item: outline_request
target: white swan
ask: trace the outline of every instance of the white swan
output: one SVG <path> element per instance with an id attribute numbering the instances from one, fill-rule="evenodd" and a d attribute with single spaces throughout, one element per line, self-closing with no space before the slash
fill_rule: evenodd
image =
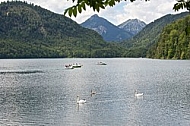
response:
<path id="1" fill-rule="evenodd" d="M 136 89 L 135 92 L 135 96 L 138 97 L 143 96 L 143 93 L 138 93 Z"/>
<path id="2" fill-rule="evenodd" d="M 77 104 L 82 104 L 86 103 L 86 100 L 84 99 L 80 99 L 78 95 L 77 97 Z"/>

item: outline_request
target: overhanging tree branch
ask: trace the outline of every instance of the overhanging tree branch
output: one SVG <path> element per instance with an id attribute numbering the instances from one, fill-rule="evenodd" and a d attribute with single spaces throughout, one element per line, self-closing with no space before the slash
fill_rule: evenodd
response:
<path id="1" fill-rule="evenodd" d="M 173 8 L 175 11 L 179 11 L 178 10 L 186 8 L 189 12 L 190 10 L 190 0 L 177 0 L 177 1 L 176 5 L 175 3 Z"/>
<path id="2" fill-rule="evenodd" d="M 99 9 L 104 9 L 108 6 L 112 7 L 116 5 L 116 3 L 118 3 L 122 1 L 128 1 L 126 0 L 72 0 L 73 3 L 76 2 L 76 5 L 73 6 L 66 9 L 64 13 L 64 15 L 68 13 L 68 14 L 71 18 L 72 15 L 76 17 L 77 15 L 77 13 L 82 13 L 83 10 L 86 10 L 86 6 L 88 6 L 94 10 L 95 11 L 99 12 L 101 10 Z M 190 10 L 190 0 L 177 0 L 177 1 L 176 5 L 175 3 L 173 8 L 175 11 L 179 11 L 178 10 L 186 8 L 189 12 Z M 137 1 L 135 0 L 128 0 L 131 2 Z M 146 1 L 150 1 L 148 0 L 143 0 Z"/>

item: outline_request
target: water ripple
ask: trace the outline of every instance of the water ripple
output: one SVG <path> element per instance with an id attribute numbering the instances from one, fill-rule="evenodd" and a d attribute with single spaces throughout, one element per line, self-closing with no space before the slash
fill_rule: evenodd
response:
<path id="1" fill-rule="evenodd" d="M 39 70 L 30 70 L 18 71 L 20 70 L 16 71 L 17 70 L 13 71 L 0 71 L 0 74 L 26 74 L 39 73 L 43 73 L 43 71 Z"/>

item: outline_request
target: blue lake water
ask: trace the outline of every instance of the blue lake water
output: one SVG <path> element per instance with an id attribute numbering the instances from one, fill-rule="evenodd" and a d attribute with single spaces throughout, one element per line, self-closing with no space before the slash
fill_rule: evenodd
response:
<path id="1" fill-rule="evenodd" d="M 0 126 L 88 126 L 92 125 L 109 126 L 190 126 L 190 60 L 158 60 L 139 58 L 135 59 L 123 58 L 98 59 L 94 58 L 85 59 L 75 58 L 69 59 L 0 59 Z M 68 70 L 64 68 L 64 64 L 81 63 L 83 67 Z M 87 100 L 86 104 L 78 105 L 76 101 L 77 94 L 82 99 L 86 99 Z M 134 97 L 134 91 L 137 90 L 145 94 L 141 97 Z M 100 61 L 107 63 L 107 65 L 95 65 Z M 96 95 L 91 95 L 90 90 L 96 91 Z"/>

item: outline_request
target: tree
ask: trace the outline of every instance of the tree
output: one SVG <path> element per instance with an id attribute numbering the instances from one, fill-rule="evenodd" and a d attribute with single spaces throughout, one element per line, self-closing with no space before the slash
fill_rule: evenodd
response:
<path id="1" fill-rule="evenodd" d="M 101 10 L 99 9 L 104 9 L 108 6 L 112 7 L 117 3 L 121 2 L 122 0 L 72 0 L 73 4 L 76 1 L 77 1 L 77 4 L 73 6 L 68 8 L 65 10 L 64 14 L 68 13 L 70 17 L 73 15 L 76 17 L 77 16 L 77 12 L 81 13 L 83 11 L 81 10 L 86 10 L 86 6 L 88 6 L 94 10 L 95 11 L 99 12 Z M 132 2 L 136 0 L 130 0 Z M 146 0 L 144 1 L 148 1 L 150 0 Z M 128 0 L 123 0 L 125 1 L 126 1 Z"/>
<path id="2" fill-rule="evenodd" d="M 68 13 L 71 18 L 72 15 L 76 17 L 78 12 L 80 13 L 84 10 L 86 10 L 86 6 L 88 6 L 94 10 L 95 11 L 99 12 L 101 10 L 99 9 L 104 9 L 108 6 L 112 7 L 117 3 L 121 2 L 122 0 L 72 0 L 73 4 L 75 2 L 77 2 L 76 5 L 73 6 L 66 9 L 64 13 L 65 14 L 67 14 Z M 173 8 L 176 12 L 177 11 L 181 9 L 186 8 L 189 12 L 190 10 L 190 0 L 177 0 L 177 1 L 176 5 L 175 3 Z M 134 2 L 136 0 L 129 0 L 130 2 Z M 150 0 L 146 0 L 144 1 L 148 1 Z M 128 0 L 123 0 L 125 1 L 126 1 Z"/>
<path id="3" fill-rule="evenodd" d="M 177 1 L 176 5 L 175 3 L 173 8 L 176 12 L 177 11 L 181 9 L 186 8 L 189 12 L 190 10 L 190 0 L 177 0 Z"/>

